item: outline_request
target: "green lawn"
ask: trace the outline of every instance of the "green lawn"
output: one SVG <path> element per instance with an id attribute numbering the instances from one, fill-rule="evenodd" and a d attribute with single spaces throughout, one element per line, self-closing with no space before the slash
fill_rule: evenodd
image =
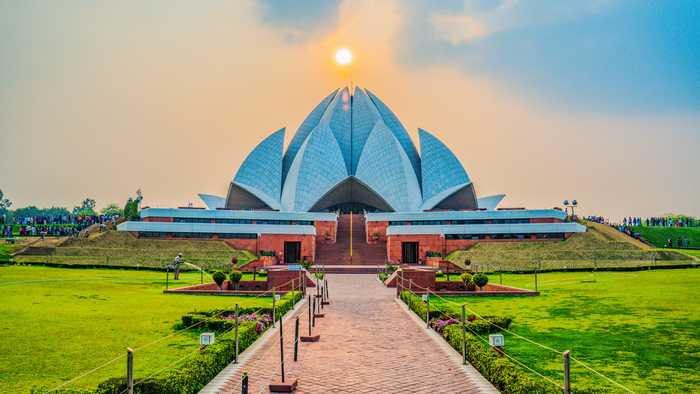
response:
<path id="1" fill-rule="evenodd" d="M 0 327 L 4 339 L 0 343 L 0 392 L 26 392 L 33 386 L 54 387 L 125 353 L 126 347 L 138 348 L 175 332 L 174 326 L 185 312 L 228 306 L 238 302 L 241 306 L 264 306 L 272 304 L 270 298 L 199 296 L 163 294 L 165 274 L 158 272 L 8 266 L 0 268 Z M 135 352 L 135 376 L 142 377 L 166 367 L 197 349 L 199 331 L 188 330 Z M 125 362 L 124 358 L 72 383 L 69 387 L 92 387 L 107 378 L 124 375 Z M 183 273 L 182 285 L 200 283 L 199 273 Z"/>
<path id="2" fill-rule="evenodd" d="M 658 227 L 634 226 L 631 231 L 639 233 L 648 242 L 659 248 L 665 247 L 669 238 L 673 240 L 673 245 L 677 247 L 677 242 L 679 238 L 687 238 L 690 242 L 690 247 L 700 247 L 700 227 L 677 228 L 669 227 Z"/>
<path id="3" fill-rule="evenodd" d="M 700 269 L 682 269 L 621 273 L 604 272 L 592 273 L 556 273 L 540 274 L 538 278 L 541 297 L 506 298 L 450 297 L 451 301 L 467 303 L 467 307 L 482 315 L 507 315 L 514 318 L 511 331 L 557 350 L 571 350 L 571 354 L 609 377 L 638 392 L 693 392 L 700 386 Z M 508 353 L 528 365 L 558 381 L 563 380 L 561 356 L 506 333 L 506 349 Z M 613 386 L 574 363 L 572 367 L 572 380 Z M 503 275 L 503 283 L 528 288 L 534 288 L 534 277 L 530 275 Z M 459 306 L 432 298 L 431 305 L 451 309 L 456 314 Z M 499 276 L 489 278 L 494 283 L 499 283 Z"/>

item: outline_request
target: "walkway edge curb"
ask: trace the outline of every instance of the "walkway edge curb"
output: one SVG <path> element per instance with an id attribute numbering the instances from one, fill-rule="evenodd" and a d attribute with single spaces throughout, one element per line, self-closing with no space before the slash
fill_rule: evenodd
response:
<path id="1" fill-rule="evenodd" d="M 199 394 L 214 394 L 222 392 L 229 377 L 234 375 L 237 370 L 241 367 L 263 347 L 277 333 L 277 327 L 269 329 L 249 347 L 239 354 L 237 365 L 232 362 L 222 370 L 203 388 L 199 392 Z M 287 312 L 283 318 L 284 325 L 296 315 L 296 313 L 308 302 L 304 297 L 293 309 Z"/>
<path id="2" fill-rule="evenodd" d="M 405 312 L 412 320 L 415 323 L 435 342 L 438 348 L 442 350 L 449 359 L 463 370 L 468 378 L 475 381 L 483 393 L 499 393 L 498 389 L 494 386 L 475 368 L 469 362 L 466 366 L 462 364 L 462 355 L 449 345 L 438 333 L 431 329 L 426 327 L 425 322 L 412 312 L 404 302 L 397 298 L 394 299 L 401 310 Z"/>

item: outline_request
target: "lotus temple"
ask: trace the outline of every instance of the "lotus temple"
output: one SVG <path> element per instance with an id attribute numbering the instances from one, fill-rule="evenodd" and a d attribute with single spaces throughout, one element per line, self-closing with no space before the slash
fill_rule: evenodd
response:
<path id="1" fill-rule="evenodd" d="M 277 264 L 297 263 L 303 259 L 322 265 L 364 265 L 391 263 L 422 264 L 428 256 L 442 255 L 483 242 L 515 242 L 523 240 L 559 241 L 585 229 L 582 225 L 566 221 L 566 213 L 557 209 L 531 209 L 498 207 L 505 195 L 478 197 L 472 180 L 458 159 L 442 141 L 426 130 L 418 129 L 419 151 L 397 116 L 376 96 L 368 90 L 357 87 L 337 89 L 320 102 L 303 121 L 285 150 L 285 128 L 276 131 L 253 148 L 232 179 L 226 196 L 199 194 L 207 208 L 143 208 L 140 220 L 124 222 L 117 228 L 139 237 L 170 239 L 220 239 L 239 249 L 246 249 L 260 256 L 273 256 Z"/>

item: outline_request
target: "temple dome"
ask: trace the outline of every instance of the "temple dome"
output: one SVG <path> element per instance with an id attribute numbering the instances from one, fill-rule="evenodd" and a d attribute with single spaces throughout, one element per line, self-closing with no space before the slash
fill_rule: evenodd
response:
<path id="1" fill-rule="evenodd" d="M 438 209 L 476 209 L 478 205 L 472 182 L 456 156 L 433 135 L 424 130 L 419 130 L 421 149 L 420 155 L 406 130 L 394 113 L 377 96 L 365 89 L 356 87 L 353 93 L 347 88 L 338 89 L 322 100 L 305 119 L 291 140 L 286 152 L 283 151 L 284 128 L 264 140 L 248 155 L 231 183 L 225 206 L 229 209 L 269 209 L 287 211 L 320 211 L 359 207 L 369 210 L 404 212 Z"/>

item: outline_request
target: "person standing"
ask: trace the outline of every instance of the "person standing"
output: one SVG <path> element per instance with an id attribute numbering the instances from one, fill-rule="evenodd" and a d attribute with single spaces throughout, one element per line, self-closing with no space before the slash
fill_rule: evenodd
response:
<path id="1" fill-rule="evenodd" d="M 174 273 L 174 280 L 179 280 L 180 266 L 182 263 L 182 255 L 183 254 L 179 253 L 178 254 L 175 258 L 173 265 Z"/>

